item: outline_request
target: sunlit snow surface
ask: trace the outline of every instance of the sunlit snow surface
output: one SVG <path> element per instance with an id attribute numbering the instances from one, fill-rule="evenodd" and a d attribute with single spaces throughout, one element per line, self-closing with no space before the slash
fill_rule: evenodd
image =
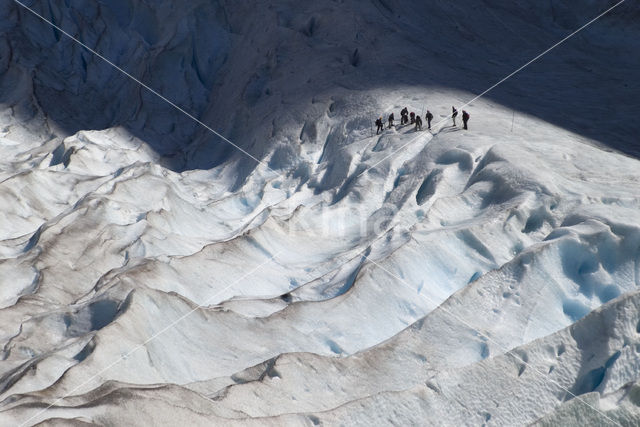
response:
<path id="1" fill-rule="evenodd" d="M 639 423 L 640 408 L 640 163 L 637 159 L 601 149 L 598 142 L 484 97 L 470 105 L 470 131 L 451 126 L 449 108 L 473 98 L 475 94 L 441 86 L 367 87 L 358 74 L 327 90 L 328 73 L 358 67 L 359 54 L 349 51 L 339 66 L 328 60 L 335 50 L 324 46 L 316 68 L 321 83 L 309 82 L 278 95 L 278 70 L 238 71 L 210 61 L 208 70 L 227 70 L 222 83 L 182 81 L 166 95 L 193 108 L 208 102 L 179 89 L 228 91 L 241 86 L 242 106 L 260 119 L 254 139 L 237 141 L 265 164 L 222 150 L 223 144 L 169 125 L 173 112 L 160 115 L 161 101 L 132 122 L 69 133 L 67 120 L 82 116 L 83 104 L 77 103 L 56 121 L 38 106 L 53 103 L 55 96 L 32 85 L 62 90 L 64 100 L 80 73 L 65 82 L 30 80 L 24 72 L 31 64 L 19 61 L 3 70 L 4 103 L 0 112 L 0 355 L 0 420 L 3 425 L 53 423 L 230 425 L 399 424 L 482 425 Z M 135 25 L 147 45 L 162 46 L 167 58 L 156 59 L 152 73 L 183 76 L 171 66 L 204 47 L 186 37 L 179 44 L 152 22 L 161 15 L 178 35 L 190 34 L 167 9 L 157 15 L 122 0 L 117 14 L 78 6 L 87 16 L 130 30 Z M 398 113 L 406 105 L 419 114 L 425 105 L 435 114 L 433 133 L 402 126 L 372 137 L 370 111 Z M 306 41 L 329 24 L 279 14 L 278 26 L 292 26 Z M 304 64 L 304 50 L 295 45 L 281 48 L 292 57 L 268 53 L 274 62 Z M 248 136 L 253 121 L 239 112 L 226 135 Z M 36 38 L 57 36 L 45 24 L 23 17 Z M 167 146 L 142 139 L 141 128 L 167 136 Z M 178 155 L 171 143 L 186 135 L 194 140 Z M 207 28 L 200 19 L 233 20 L 213 13 L 199 15 L 197 28 Z M 204 107 L 203 118 L 216 117 L 215 107 Z M 269 47 L 270 42 L 249 37 L 249 44 Z M 196 75 L 202 56 L 183 75 Z M 224 35 L 209 31 L 225 50 Z M 181 155 L 186 159 L 180 168 L 172 167 Z M 112 83 L 116 77 L 95 72 Z"/>

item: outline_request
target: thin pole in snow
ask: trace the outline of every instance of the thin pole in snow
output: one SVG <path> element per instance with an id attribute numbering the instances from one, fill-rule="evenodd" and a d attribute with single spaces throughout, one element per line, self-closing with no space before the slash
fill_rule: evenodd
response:
<path id="1" fill-rule="evenodd" d="M 511 110 L 513 111 L 512 120 L 511 132 L 513 132 L 514 121 L 515 115 L 515 110 Z"/>

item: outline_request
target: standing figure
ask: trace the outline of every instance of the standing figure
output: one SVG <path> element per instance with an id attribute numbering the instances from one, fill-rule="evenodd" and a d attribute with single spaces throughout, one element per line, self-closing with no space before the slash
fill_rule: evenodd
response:
<path id="1" fill-rule="evenodd" d="M 415 122 L 415 113 L 413 112 L 411 112 L 410 115 L 411 122 L 409 123 L 414 124 Z"/>
<path id="2" fill-rule="evenodd" d="M 422 120 L 420 116 L 416 116 L 415 121 L 415 127 L 416 131 L 421 130 L 422 130 Z"/>
<path id="3" fill-rule="evenodd" d="M 376 121 L 377 129 L 376 134 L 378 134 L 382 131 L 384 130 L 383 122 L 382 117 L 379 117 Z"/>
<path id="4" fill-rule="evenodd" d="M 426 114 L 426 118 L 428 126 L 428 129 L 431 129 L 431 121 L 433 118 L 432 112 L 431 114 L 429 110 L 427 110 Z"/>
<path id="5" fill-rule="evenodd" d="M 388 118 L 388 127 L 389 129 L 394 126 L 394 113 L 391 113 Z"/>
<path id="6" fill-rule="evenodd" d="M 456 118 L 458 114 L 458 111 L 452 105 L 452 112 L 453 126 L 456 126 Z"/>
<path id="7" fill-rule="evenodd" d="M 406 107 L 401 110 L 401 125 L 408 123 L 408 110 Z"/>
<path id="8" fill-rule="evenodd" d="M 465 131 L 466 130 L 468 129 L 467 124 L 468 121 L 470 117 L 469 113 L 464 110 L 462 112 L 462 118 L 464 126 Z"/>

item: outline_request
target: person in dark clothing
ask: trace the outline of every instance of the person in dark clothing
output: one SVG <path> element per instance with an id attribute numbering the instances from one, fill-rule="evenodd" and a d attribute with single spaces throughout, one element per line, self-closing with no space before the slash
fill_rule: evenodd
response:
<path id="1" fill-rule="evenodd" d="M 420 116 L 416 116 L 415 121 L 415 127 L 416 131 L 418 130 L 422 130 L 422 120 Z"/>
<path id="2" fill-rule="evenodd" d="M 380 134 L 379 133 L 384 130 L 383 122 L 382 117 L 381 117 L 376 120 L 377 129 L 376 134 Z"/>
<path id="3" fill-rule="evenodd" d="M 402 110 L 401 111 L 401 125 L 408 123 L 408 110 L 406 107 Z"/>
<path id="4" fill-rule="evenodd" d="M 470 117 L 469 113 L 464 110 L 462 112 L 462 118 L 464 126 L 465 131 L 466 130 L 468 129 L 467 124 L 468 121 Z"/>
<path id="5" fill-rule="evenodd" d="M 456 126 L 456 118 L 458 114 L 458 111 L 452 105 L 452 112 L 453 126 Z"/>
<path id="6" fill-rule="evenodd" d="M 410 123 L 413 124 L 415 123 L 415 114 L 416 113 L 412 112 L 410 114 L 410 121 L 411 119 Z"/>
<path id="7" fill-rule="evenodd" d="M 428 109 L 426 113 L 426 117 L 428 128 L 429 129 L 431 129 L 431 121 L 433 118 L 432 112 L 431 114 L 429 110 Z"/>
<path id="8" fill-rule="evenodd" d="M 389 129 L 394 126 L 394 113 L 391 113 L 388 118 L 388 127 Z"/>

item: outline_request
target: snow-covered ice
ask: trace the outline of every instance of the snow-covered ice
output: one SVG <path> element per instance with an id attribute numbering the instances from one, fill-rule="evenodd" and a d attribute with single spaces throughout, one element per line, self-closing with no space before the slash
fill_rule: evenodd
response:
<path id="1" fill-rule="evenodd" d="M 0 3 L 0 344 L 0 424 L 57 424 L 330 425 L 436 424 L 449 425 L 637 425 L 640 419 L 640 163 L 638 108 L 640 56 L 624 53 L 638 50 L 638 8 L 630 1 L 495 90 L 464 108 L 472 114 L 468 131 L 450 125 L 451 105 L 459 106 L 614 3 L 595 0 L 573 9 L 564 2 L 411 2 L 403 0 L 300 2 L 175 2 L 39 0 L 24 2 L 261 160 L 251 159 L 13 2 Z M 405 106 L 423 116 L 427 108 L 435 115 L 432 132 L 399 126 L 375 136 L 371 122 Z"/>

